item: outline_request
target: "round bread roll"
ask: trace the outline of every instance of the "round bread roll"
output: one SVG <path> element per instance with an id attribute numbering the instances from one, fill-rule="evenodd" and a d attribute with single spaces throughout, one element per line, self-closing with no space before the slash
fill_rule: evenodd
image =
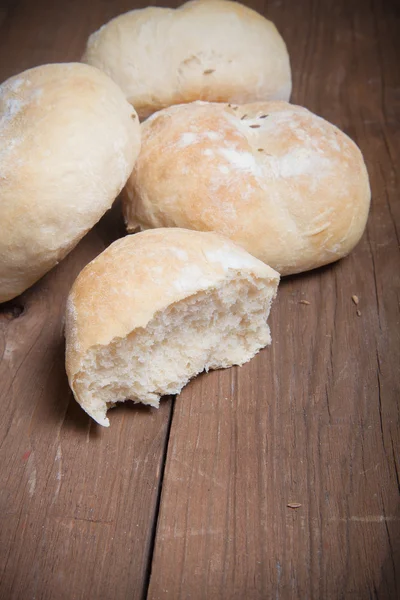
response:
<path id="1" fill-rule="evenodd" d="M 90 66 L 77 64 L 50 64 L 31 69 L 9 79 L 0 86 L 0 303 L 11 299 L 24 291 L 61 260 L 110 207 L 124 185 L 132 169 L 140 147 L 140 129 L 137 115 L 116 84 L 102 72 Z"/>
<path id="2" fill-rule="evenodd" d="M 241 245 L 248 251 L 284 275 L 305 271 L 334 261 L 348 254 L 360 239 L 366 223 L 370 201 L 370 192 L 367 171 L 359 148 L 339 129 L 303 108 L 283 102 L 259 103 L 240 106 L 197 102 L 163 109 L 142 124 L 142 150 L 123 194 L 124 210 L 128 231 L 161 227 L 181 227 L 205 231 L 218 231 Z"/>
<path id="3" fill-rule="evenodd" d="M 224 0 L 197 0 L 187 3 L 177 9 L 151 7 L 132 11 L 115 18 L 90 36 L 84 56 L 82 60 L 103 70 L 118 83 L 141 117 L 145 117 L 162 108 L 199 99 L 203 100 L 242 103 L 261 100 L 278 99 L 288 100 L 291 92 L 291 71 L 286 47 L 274 24 L 251 9 L 237 3 Z"/>
<path id="4" fill-rule="evenodd" d="M 174 228 L 154 230 L 123 238 L 115 242 L 83 269 L 73 286 L 68 299 L 66 317 L 66 367 L 70 385 L 77 401 L 88 414 L 101 425 L 108 426 L 107 410 L 116 403 L 127 399 L 158 407 L 161 395 L 177 394 L 190 379 L 202 371 L 243 364 L 271 340 L 267 319 L 272 301 L 276 294 L 279 278 L 276 272 L 230 241 L 215 233 L 203 233 Z"/>

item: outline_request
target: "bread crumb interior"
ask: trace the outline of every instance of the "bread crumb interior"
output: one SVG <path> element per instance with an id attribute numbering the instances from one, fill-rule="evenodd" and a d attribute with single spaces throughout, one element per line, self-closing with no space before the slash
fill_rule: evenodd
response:
<path id="1" fill-rule="evenodd" d="M 267 320 L 275 290 L 264 281 L 252 276 L 237 277 L 227 280 L 217 287 L 193 295 L 172 305 L 155 315 L 146 328 L 137 329 L 123 339 L 116 339 L 106 346 L 95 346 L 88 351 L 80 371 L 76 376 L 74 386 L 80 397 L 83 408 L 98 422 L 104 426 L 109 424 L 106 414 L 108 408 L 127 399 L 157 407 L 161 396 L 178 394 L 189 380 L 201 372 L 245 363 L 259 350 L 271 342 L 270 332 Z"/>

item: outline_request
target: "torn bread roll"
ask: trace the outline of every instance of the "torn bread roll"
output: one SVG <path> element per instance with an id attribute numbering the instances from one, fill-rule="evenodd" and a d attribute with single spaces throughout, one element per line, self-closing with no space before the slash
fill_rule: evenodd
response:
<path id="1" fill-rule="evenodd" d="M 0 302 L 12 299 L 28 288 L 61 260 L 95 224 L 110 207 L 124 185 L 132 169 L 140 147 L 140 129 L 137 115 L 116 84 L 102 72 L 90 66 L 78 63 L 45 65 L 28 70 L 3 82 L 0 89 Z"/>
<path id="2" fill-rule="evenodd" d="M 256 103 L 242 106 L 212 103 L 196 102 L 161 110 L 142 124 L 142 150 L 123 193 L 125 218 L 128 231 L 158 227 L 181 227 L 206 231 L 218 231 L 244 247 L 249 252 L 284 275 L 305 271 L 337 260 L 348 254 L 360 239 L 366 224 L 370 201 L 370 190 L 367 172 L 361 152 L 353 141 L 333 125 L 304 108 L 283 102 Z"/>
<path id="3" fill-rule="evenodd" d="M 103 70 L 118 83 L 141 117 L 146 117 L 163 107 L 195 100 L 246 102 L 273 99 L 289 100 L 291 90 L 291 73 L 288 53 L 284 42 L 273 23 L 249 8 L 238 3 L 218 0 L 196 1 L 181 5 L 178 9 L 151 7 L 131 11 L 115 18 L 89 37 L 85 54 L 82 60 Z"/>
<path id="4" fill-rule="evenodd" d="M 83 269 L 74 284 L 68 298 L 66 316 L 66 367 L 70 385 L 77 401 L 88 414 L 101 425 L 108 426 L 107 409 L 127 399 L 158 407 L 161 395 L 178 394 L 189 380 L 202 371 L 244 364 L 271 341 L 267 318 L 279 281 L 278 273 L 230 241 L 215 233 L 204 233 L 172 228 L 154 230 L 125 237 L 115 242 Z"/>

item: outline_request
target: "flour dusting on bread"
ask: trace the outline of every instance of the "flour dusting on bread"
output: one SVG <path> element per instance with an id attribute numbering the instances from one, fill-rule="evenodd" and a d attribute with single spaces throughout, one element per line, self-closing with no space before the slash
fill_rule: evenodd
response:
<path id="1" fill-rule="evenodd" d="M 370 202 L 370 192 L 368 176 L 361 152 L 351 139 L 333 125 L 302 107 L 276 101 L 252 103 L 247 105 L 195 102 L 165 109 L 141 125 L 143 150 L 123 194 L 123 204 L 128 231 L 138 226 L 143 229 L 158 227 L 182 227 L 206 231 L 219 231 L 241 245 L 249 252 L 284 275 L 305 271 L 337 260 L 348 254 L 359 240 L 365 228 Z M 181 141 L 190 131 L 196 134 L 184 148 Z"/>

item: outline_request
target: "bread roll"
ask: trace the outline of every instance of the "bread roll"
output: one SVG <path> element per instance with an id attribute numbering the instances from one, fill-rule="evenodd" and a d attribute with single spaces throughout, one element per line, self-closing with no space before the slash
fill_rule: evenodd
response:
<path id="1" fill-rule="evenodd" d="M 124 185 L 138 155 L 140 144 L 140 131 L 137 115 L 116 84 L 103 73 L 92 67 L 78 63 L 74 64 L 50 64 L 31 69 L 9 79 L 0 86 L 0 302 L 11 299 L 28 288 L 62 259 L 110 207 Z"/>
<path id="2" fill-rule="evenodd" d="M 90 36 L 83 59 L 87 63 L 102 69 L 118 83 L 141 117 L 145 117 L 162 108 L 199 99 L 213 101 L 245 103 L 259 100 L 278 99 L 288 100 L 291 92 L 291 75 L 289 59 L 285 44 L 274 25 L 256 12 L 238 3 L 219 0 L 200 1 L 196 0 L 185 4 L 178 9 L 152 7 L 131 11 L 112 20 Z"/>
<path id="3" fill-rule="evenodd" d="M 271 340 L 267 320 L 272 300 L 275 296 L 279 280 L 277 273 L 228 240 L 214 233 L 203 233 L 178 229 L 158 229 L 126 237 L 115 242 L 83 269 L 73 286 L 67 302 L 66 323 L 66 366 L 70 385 L 77 401 L 88 414 L 101 425 L 108 426 L 107 408 L 127 399 L 158 407 L 160 396 L 178 393 L 189 380 L 201 371 L 243 364 Z"/>
<path id="4" fill-rule="evenodd" d="M 142 124 L 142 150 L 124 192 L 124 210 L 128 231 L 158 227 L 181 227 L 206 231 L 218 231 L 243 246 L 246 250 L 284 275 L 305 271 L 337 260 L 349 253 L 359 240 L 365 227 L 370 203 L 370 192 L 367 172 L 360 150 L 346 135 L 334 126 L 303 108 L 283 102 L 259 103 L 240 106 L 198 102 L 164 109 Z"/>

